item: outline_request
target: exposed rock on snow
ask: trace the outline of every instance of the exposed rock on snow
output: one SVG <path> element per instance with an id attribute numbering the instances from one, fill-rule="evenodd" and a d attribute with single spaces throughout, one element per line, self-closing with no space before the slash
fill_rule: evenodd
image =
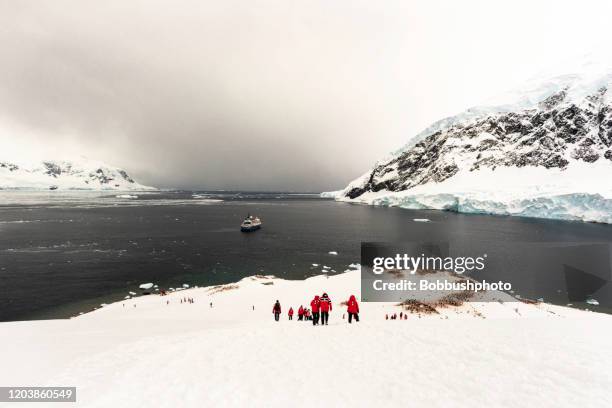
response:
<path id="1" fill-rule="evenodd" d="M 514 93 L 505 95 L 496 104 L 472 108 L 462 114 L 439 121 L 413 139 L 409 144 L 353 182 L 340 192 L 323 193 L 321 196 L 378 205 L 390 205 L 414 209 L 438 209 L 462 212 L 512 215 L 612 223 L 612 185 L 606 178 L 612 173 L 612 64 L 594 64 L 590 63 L 569 74 L 539 80 Z"/>
<path id="2" fill-rule="evenodd" d="M 66 161 L 54 161 L 50 160 L 44 161 L 20 162 L 9 160 L 0 160 L 0 189 L 73 190 L 117 190 L 121 191 L 134 190 L 155 190 L 155 188 L 138 184 L 125 170 L 111 166 L 101 162 L 87 159 Z M 137 198 L 136 196 L 124 195 L 117 198 Z"/>

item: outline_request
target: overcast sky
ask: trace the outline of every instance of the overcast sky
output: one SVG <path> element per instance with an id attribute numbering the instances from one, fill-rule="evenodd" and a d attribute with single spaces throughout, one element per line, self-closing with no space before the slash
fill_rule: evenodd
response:
<path id="1" fill-rule="evenodd" d="M 458 0 L 340 1 L 328 0 L 118 1 L 48 1 L 0 0 L 0 156 L 21 159 L 35 155 L 53 158 L 83 155 L 125 168 L 141 182 L 162 187 L 225 189 L 316 191 L 338 189 L 435 120 L 456 113 L 496 93 L 514 87 L 555 61 L 590 50 L 610 47 L 612 3 L 603 1 L 478 1 Z"/>

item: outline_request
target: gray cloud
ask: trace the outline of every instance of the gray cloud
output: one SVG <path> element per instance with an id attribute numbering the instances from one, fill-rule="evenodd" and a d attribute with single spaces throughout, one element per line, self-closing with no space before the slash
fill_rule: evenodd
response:
<path id="1" fill-rule="evenodd" d="M 167 187 L 318 191 L 340 187 L 367 169 L 377 159 L 403 144 L 408 138 L 440 116 L 451 114 L 523 79 L 562 50 L 580 46 L 586 39 L 607 38 L 605 12 L 589 17 L 588 23 L 568 32 L 565 28 L 580 21 L 582 9 L 556 2 L 540 5 L 518 2 L 511 8 L 476 1 L 436 3 L 429 2 L 241 1 L 206 2 L 116 1 L 93 2 L 56 0 L 52 2 L 0 1 L 0 143 L 23 146 L 17 154 L 27 154 L 28 146 L 43 146 L 48 155 L 79 153 L 126 168 L 144 183 Z M 557 37 L 542 47 L 540 39 L 557 28 Z M 521 18 L 521 32 L 513 18 Z"/>

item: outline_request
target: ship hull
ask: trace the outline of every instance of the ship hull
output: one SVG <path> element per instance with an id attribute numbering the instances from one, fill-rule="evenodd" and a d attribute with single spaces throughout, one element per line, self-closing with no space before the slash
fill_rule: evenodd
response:
<path id="1" fill-rule="evenodd" d="M 257 230 L 261 228 L 261 225 L 258 225 L 254 226 L 249 226 L 247 227 L 241 226 L 241 231 L 244 232 L 252 232 Z"/>

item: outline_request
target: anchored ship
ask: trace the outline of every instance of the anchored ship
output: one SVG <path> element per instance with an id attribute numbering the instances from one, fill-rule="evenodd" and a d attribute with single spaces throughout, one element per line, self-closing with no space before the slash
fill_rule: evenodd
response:
<path id="1" fill-rule="evenodd" d="M 249 214 L 244 220 L 241 225 L 241 231 L 244 232 L 251 232 L 257 230 L 261 228 L 261 220 L 257 217 L 252 216 Z"/>

